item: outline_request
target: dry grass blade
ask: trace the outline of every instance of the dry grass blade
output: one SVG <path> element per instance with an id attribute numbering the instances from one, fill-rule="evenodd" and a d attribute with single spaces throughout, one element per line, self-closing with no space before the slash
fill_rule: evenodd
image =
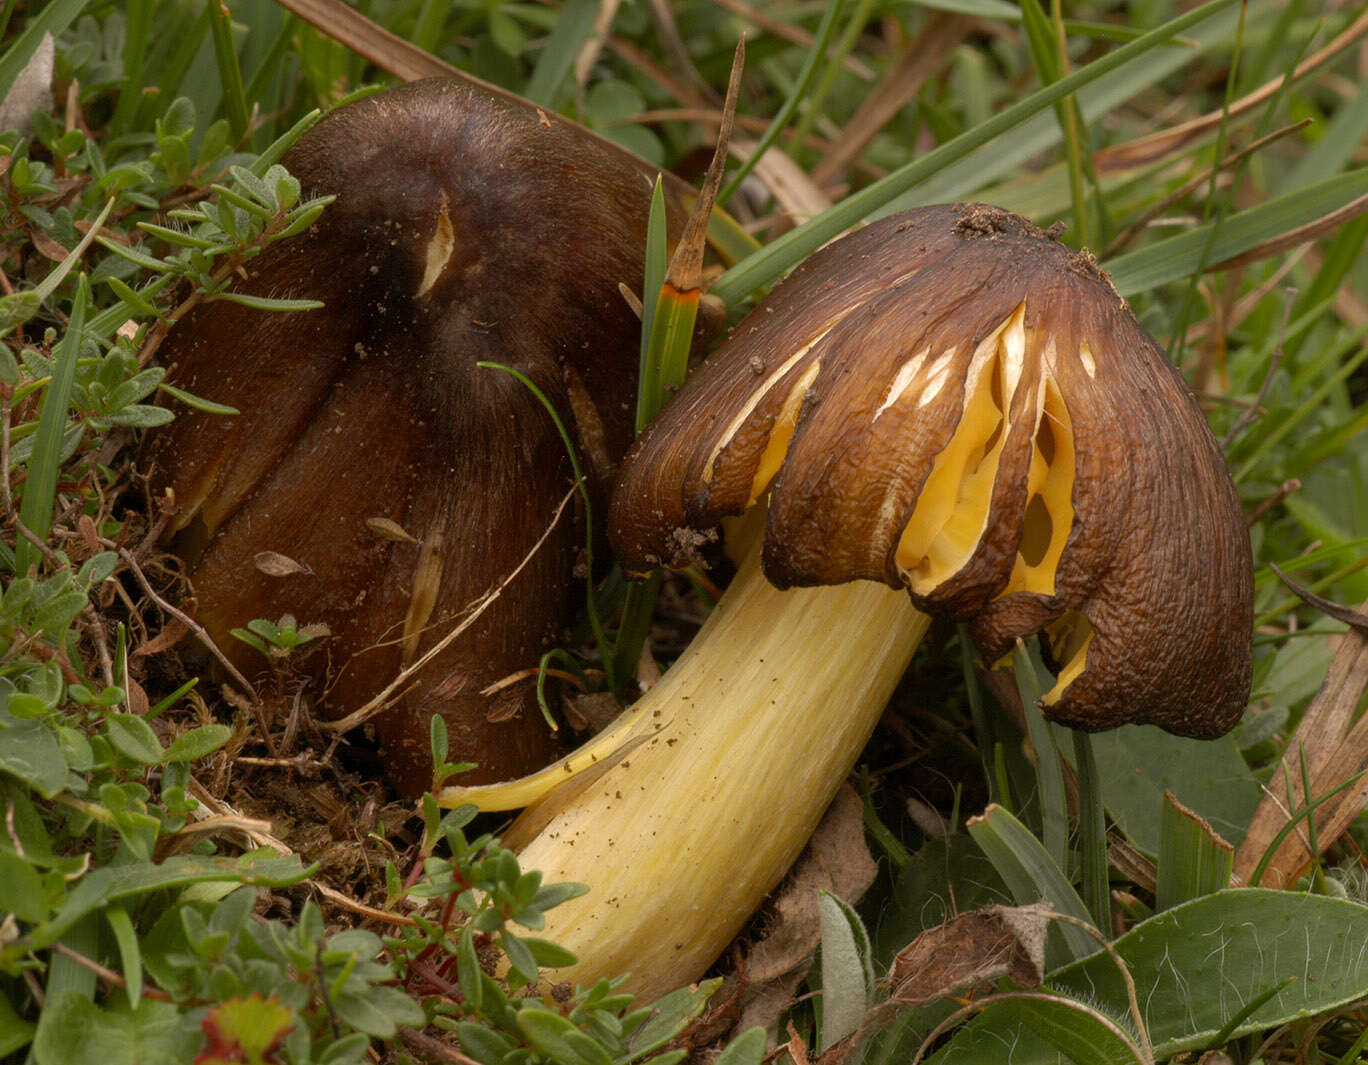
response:
<path id="1" fill-rule="evenodd" d="M 1143 212 L 1126 226 L 1110 243 L 1102 255 L 1103 260 L 1116 255 L 1155 219 L 1161 216 L 1176 204 L 1201 187 L 1210 183 L 1214 171 L 1229 170 L 1242 162 L 1254 153 L 1274 142 L 1305 128 L 1313 120 L 1306 118 L 1283 127 L 1254 141 L 1224 158 L 1217 167 L 1202 170 Z"/>
<path id="2" fill-rule="evenodd" d="M 647 7 L 670 68 L 675 75 L 688 83 L 706 100 L 717 101 L 717 94 L 698 71 L 680 32 L 669 0 L 649 0 Z"/>
<path id="3" fill-rule="evenodd" d="M 717 144 L 697 201 L 670 262 L 665 283 L 680 292 L 696 291 L 701 287 L 703 259 L 705 255 L 709 220 L 723 177 L 734 122 L 741 75 L 744 65 L 745 43 L 743 37 L 738 43 L 735 51 Z"/>
<path id="4" fill-rule="evenodd" d="M 1336 210 L 1304 225 L 1298 227 L 1222 262 L 1207 267 L 1207 273 L 1231 269 L 1275 255 L 1335 231 L 1348 222 L 1368 211 L 1368 195 L 1364 195 Z"/>
<path id="5" fill-rule="evenodd" d="M 1304 750 L 1312 801 L 1368 768 L 1368 717 L 1352 720 L 1368 683 L 1368 636 L 1353 629 L 1335 638 L 1336 650 L 1327 676 L 1290 741 L 1235 858 L 1234 875 L 1247 883 L 1274 839 L 1292 817 L 1306 806 L 1300 758 Z M 1322 851 L 1338 839 L 1368 803 L 1368 776 L 1321 806 L 1316 815 L 1317 843 Z M 1259 886 L 1285 888 L 1294 883 L 1313 858 L 1303 832 L 1294 832 L 1285 839 L 1269 863 Z"/>
<path id="6" fill-rule="evenodd" d="M 1156 162 L 1219 126 L 1223 119 L 1233 120 L 1254 110 L 1269 99 L 1283 87 L 1285 76 L 1271 80 L 1256 90 L 1225 108 L 1214 110 L 1193 120 L 1167 128 L 1129 142 L 1099 151 L 1093 156 L 1099 175 Z M 1328 63 L 1368 33 L 1368 13 L 1357 19 L 1331 42 L 1297 66 L 1290 76 L 1293 81 L 1299 80 Z"/>
<path id="7" fill-rule="evenodd" d="M 575 84 L 583 92 L 595 64 L 604 47 L 611 27 L 619 6 L 619 0 L 600 0 L 591 31 L 576 56 L 573 67 Z"/>
<path id="8" fill-rule="evenodd" d="M 851 166 L 878 133 L 945 64 L 956 46 L 968 35 L 975 21 L 967 16 L 932 12 L 923 30 L 909 42 L 906 51 L 846 124 L 840 137 L 813 170 L 812 179 L 817 185 L 828 186 Z"/>
<path id="9" fill-rule="evenodd" d="M 832 201 L 818 184 L 785 151 L 772 145 L 756 165 L 752 175 L 761 181 L 780 207 L 784 215 L 796 223 L 800 223 L 823 212 L 832 205 Z M 743 160 L 747 159 L 755 146 L 755 141 L 734 141 L 731 154 Z"/>
<path id="10" fill-rule="evenodd" d="M 429 77 L 456 77 L 481 85 L 490 91 L 507 98 L 512 94 L 476 79 L 390 32 L 339 0 L 276 0 L 279 4 L 310 24 L 326 36 L 333 39 L 402 80 L 411 81 Z"/>

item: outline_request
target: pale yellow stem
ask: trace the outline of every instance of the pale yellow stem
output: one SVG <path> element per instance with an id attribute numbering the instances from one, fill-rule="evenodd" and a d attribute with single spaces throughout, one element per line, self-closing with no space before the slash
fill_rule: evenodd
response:
<path id="1" fill-rule="evenodd" d="M 586 882 L 591 892 L 549 911 L 543 936 L 577 953 L 577 965 L 548 973 L 548 978 L 585 984 L 630 971 L 627 988 L 647 1001 L 699 978 L 791 866 L 856 760 L 929 623 L 904 594 L 871 582 L 780 592 L 760 572 L 758 547 L 752 551 L 689 650 L 633 709 L 627 734 L 634 747 L 595 773 L 582 774 L 525 812 L 503 839 L 520 850 L 523 868 L 542 870 L 546 882 Z M 443 804 L 459 802 L 462 792 L 448 788 Z"/>

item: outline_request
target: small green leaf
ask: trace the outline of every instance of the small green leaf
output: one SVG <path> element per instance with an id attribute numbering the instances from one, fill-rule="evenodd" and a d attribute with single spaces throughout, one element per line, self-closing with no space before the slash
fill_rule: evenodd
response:
<path id="1" fill-rule="evenodd" d="M 125 980 L 125 992 L 131 1006 L 136 1008 L 142 998 L 143 972 L 139 939 L 128 913 L 122 906 L 115 905 L 107 908 L 104 913 L 114 937 L 120 956 L 122 972 Z"/>
<path id="2" fill-rule="evenodd" d="M 67 777 L 67 765 L 56 739 L 50 729 L 37 721 L 17 721 L 0 729 L 0 771 L 7 772 L 30 786 L 46 798 L 50 798 L 64 789 Z"/>
<path id="3" fill-rule="evenodd" d="M 120 753 L 134 761 L 146 765 L 160 764 L 165 753 L 158 738 L 149 724 L 137 715 L 124 713 L 111 715 L 106 720 L 106 733 L 111 743 Z"/>
<path id="4" fill-rule="evenodd" d="M 26 859 L 9 850 L 0 850 L 0 912 L 8 911 L 21 921 L 35 923 L 45 920 L 50 915 L 51 909 L 40 875 Z"/>
<path id="5" fill-rule="evenodd" d="M 517 936 L 505 931 L 500 935 L 500 944 L 508 957 L 512 970 L 528 982 L 536 981 L 538 973 L 538 967 L 535 957 L 526 945 Z"/>
<path id="6" fill-rule="evenodd" d="M 176 738 L 165 752 L 164 759 L 167 763 L 190 762 L 202 758 L 225 745 L 232 736 L 232 728 L 219 724 L 209 724 L 194 728 Z"/>
<path id="7" fill-rule="evenodd" d="M 570 1020 L 539 1005 L 528 1004 L 517 1013 L 517 1026 L 537 1051 L 562 1065 L 613 1065 L 612 1058 L 602 1046 L 577 1028 Z"/>
<path id="8" fill-rule="evenodd" d="M 757 1026 L 748 1029 L 729 1043 L 713 1061 L 712 1065 L 761 1065 L 766 1056 L 767 1042 L 764 1028 Z"/>
<path id="9" fill-rule="evenodd" d="M 293 312 L 320 309 L 325 305 L 322 301 L 310 299 L 296 299 L 261 297 L 243 293 L 227 291 L 219 293 L 213 298 L 239 304 L 259 310 L 283 312 Z"/>
<path id="10" fill-rule="evenodd" d="M 874 987 L 874 976 L 871 963 L 869 941 L 863 923 L 852 907 L 830 892 L 818 891 L 818 902 L 821 925 L 821 969 L 822 991 L 821 1037 L 818 1052 L 823 1053 L 855 1031 L 871 1004 Z"/>
<path id="11" fill-rule="evenodd" d="M 456 1033 L 465 1052 L 484 1065 L 501 1065 L 506 1055 L 515 1050 L 516 1044 L 501 1033 L 485 1025 L 463 1020 L 456 1027 Z"/>

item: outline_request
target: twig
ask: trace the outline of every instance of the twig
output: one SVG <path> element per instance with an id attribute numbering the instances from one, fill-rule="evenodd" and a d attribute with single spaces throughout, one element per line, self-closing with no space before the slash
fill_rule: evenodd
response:
<path id="1" fill-rule="evenodd" d="M 36 547 L 47 561 L 59 570 L 69 568 L 50 546 L 25 525 L 16 514 L 12 520 L 19 534 Z"/>
<path id="2" fill-rule="evenodd" d="M 129 567 L 146 595 L 162 610 L 182 623 L 215 657 L 224 667 L 228 673 L 249 695 L 252 701 L 258 704 L 261 700 L 254 687 L 237 669 L 218 647 L 203 627 L 189 616 L 168 602 L 154 590 L 133 554 L 125 548 L 108 539 L 101 538 L 102 545 L 117 552 Z"/>
<path id="3" fill-rule="evenodd" d="M 1252 527 L 1290 494 L 1302 487 L 1302 482 L 1295 477 L 1286 481 L 1271 495 L 1256 505 L 1247 518 L 1247 526 Z"/>
<path id="4" fill-rule="evenodd" d="M 1288 75 L 1279 75 L 1243 98 L 1195 119 L 1098 152 L 1095 156 L 1095 164 L 1100 172 L 1142 165 L 1181 148 L 1223 122 L 1232 120 L 1257 108 L 1280 90 L 1289 80 Z M 1290 74 L 1290 80 L 1295 82 L 1331 60 L 1368 33 L 1368 14 L 1360 16 L 1338 36 L 1313 55 L 1302 61 Z"/>
<path id="5" fill-rule="evenodd" d="M 87 604 L 83 612 L 87 633 L 95 647 L 103 678 L 107 686 L 112 687 L 115 682 L 112 659 L 109 650 L 103 623 L 92 602 Z"/>
<path id="6" fill-rule="evenodd" d="M 1295 247 L 1303 245 L 1323 235 L 1331 233 L 1368 211 L 1368 195 L 1364 195 L 1335 210 L 1229 258 L 1203 268 L 1208 272 L 1225 271 L 1270 257 Z"/>
<path id="7" fill-rule="evenodd" d="M 543 533 L 519 563 L 499 585 L 489 592 L 467 616 L 423 655 L 406 667 L 380 692 L 356 711 L 335 721 L 319 723 L 321 728 L 337 732 L 349 731 L 383 711 L 396 691 L 410 682 L 418 672 L 475 623 L 531 561 L 552 533 L 567 505 L 578 489 L 576 484 L 567 491 L 558 505 Z"/>
<path id="8" fill-rule="evenodd" d="M 489 696 L 512 686 L 522 680 L 541 675 L 543 671 L 538 667 L 530 667 L 510 674 L 488 685 L 480 690 L 481 695 Z M 573 684 L 582 691 L 586 691 L 587 687 L 583 679 L 568 671 L 552 668 L 548 668 L 544 671 L 546 676 L 556 678 Z"/>
<path id="9" fill-rule="evenodd" d="M 402 1026 L 398 1028 L 398 1033 L 403 1042 L 412 1049 L 431 1056 L 450 1065 L 480 1065 L 480 1063 L 444 1043 L 413 1028 Z"/>
<path id="10" fill-rule="evenodd" d="M 58 941 L 52 945 L 54 950 L 94 973 L 113 987 L 126 988 L 128 983 L 121 974 L 102 965 Z M 144 988 L 142 994 L 146 998 L 167 1002 L 175 1001 L 171 995 L 159 989 L 153 988 Z"/>

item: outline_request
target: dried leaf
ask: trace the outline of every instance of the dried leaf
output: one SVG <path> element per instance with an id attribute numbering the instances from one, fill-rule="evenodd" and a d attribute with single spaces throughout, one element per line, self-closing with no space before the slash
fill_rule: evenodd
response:
<path id="1" fill-rule="evenodd" d="M 1052 910 L 1044 903 L 1021 907 L 995 906 L 957 916 L 944 924 L 922 933 L 898 954 L 889 972 L 890 999 L 909 1005 L 927 1004 L 952 993 L 978 988 L 1005 976 L 1024 988 L 1035 988 L 1043 981 L 1045 941 Z"/>
<path id="2" fill-rule="evenodd" d="M 1368 633 L 1368 613 L 1351 609 L 1314 593 L 1293 581 L 1275 564 L 1270 563 L 1270 568 L 1286 587 L 1305 602 L 1326 614 L 1364 633 Z"/>
<path id="3" fill-rule="evenodd" d="M 382 517 L 374 517 L 365 519 L 366 526 L 380 538 L 391 541 L 400 542 L 416 543 L 417 539 L 396 522 L 390 519 Z"/>
<path id="4" fill-rule="evenodd" d="M 255 568 L 269 576 L 276 577 L 283 577 L 311 572 L 307 567 L 280 553 L 272 551 L 257 552 L 253 560 Z"/>
<path id="5" fill-rule="evenodd" d="M 169 649 L 176 644 L 191 631 L 182 621 L 173 617 L 157 635 L 131 652 L 131 657 L 135 658 L 159 654 Z"/>
<path id="6" fill-rule="evenodd" d="M 147 694 L 141 685 L 131 677 L 125 678 L 129 712 L 139 716 L 145 715 L 151 707 Z"/>
<path id="7" fill-rule="evenodd" d="M 1271 776 L 1264 798 L 1255 814 L 1235 858 L 1233 875 L 1250 886 L 1285 887 L 1292 885 L 1311 860 L 1305 830 L 1292 832 L 1282 843 L 1257 885 L 1250 881 L 1265 852 L 1294 812 L 1304 810 L 1307 800 L 1303 784 L 1301 758 L 1305 757 L 1312 799 L 1325 794 L 1368 767 L 1368 717 L 1355 719 L 1356 709 L 1368 684 L 1368 634 L 1358 628 L 1332 638 L 1336 650 L 1327 675 Z M 1368 804 L 1368 776 L 1317 809 L 1317 843 L 1322 852 L 1336 841 Z"/>
<path id="8" fill-rule="evenodd" d="M 770 907 L 773 917 L 765 937 L 749 950 L 744 969 L 747 984 L 738 1031 L 758 1025 L 773 1030 L 781 1015 L 792 1006 L 794 992 L 806 977 L 813 954 L 822 936 L 817 892 L 827 890 L 852 903 L 860 899 L 878 872 L 865 842 L 860 797 L 847 785 L 837 794 L 789 879 L 780 889 Z"/>

